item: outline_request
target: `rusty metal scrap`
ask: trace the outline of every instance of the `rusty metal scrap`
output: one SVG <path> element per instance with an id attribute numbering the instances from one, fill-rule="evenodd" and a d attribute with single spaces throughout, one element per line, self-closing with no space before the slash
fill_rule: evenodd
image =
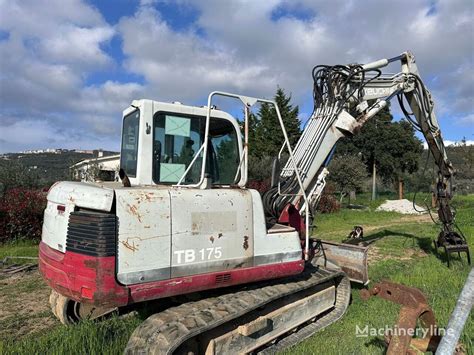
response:
<path id="1" fill-rule="evenodd" d="M 385 340 L 388 344 L 387 355 L 404 354 L 415 354 L 420 351 L 424 352 L 429 351 L 435 351 L 440 340 L 435 318 L 433 311 L 429 306 L 425 296 L 419 289 L 387 281 L 383 281 L 375 284 L 373 288 L 369 290 L 365 289 L 361 291 L 361 295 L 362 299 L 367 300 L 372 296 L 377 296 L 402 306 L 399 315 L 398 322 L 394 328 L 397 331 L 385 337 Z M 413 338 L 417 324 L 426 329 L 425 337 L 421 338 Z"/>

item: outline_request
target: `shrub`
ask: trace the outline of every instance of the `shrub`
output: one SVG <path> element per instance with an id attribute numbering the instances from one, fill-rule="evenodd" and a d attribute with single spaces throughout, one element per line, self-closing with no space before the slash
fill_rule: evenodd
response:
<path id="1" fill-rule="evenodd" d="M 336 156 L 331 162 L 329 168 L 330 172 L 328 180 L 332 182 L 340 195 L 340 201 L 342 201 L 343 196 L 348 195 L 352 191 L 360 191 L 362 187 L 367 175 L 365 166 L 360 157 L 356 155 L 343 155 L 341 156 Z"/>
<path id="2" fill-rule="evenodd" d="M 328 184 L 324 189 L 316 209 L 319 213 L 332 213 L 336 212 L 340 210 L 340 204 L 334 194 L 335 193 L 335 189 L 333 185 L 332 184 Z"/>
<path id="3" fill-rule="evenodd" d="M 267 180 L 252 180 L 248 181 L 247 187 L 251 189 L 255 189 L 256 190 L 261 194 L 263 195 L 263 193 L 267 191 L 270 187 L 270 183 L 269 179 L 265 179 Z"/>
<path id="4" fill-rule="evenodd" d="M 0 244 L 9 241 L 22 239 L 39 240 L 41 236 L 43 217 L 43 212 L 46 206 L 46 194 L 42 191 L 23 188 L 15 188 L 7 191 L 0 200 Z"/>

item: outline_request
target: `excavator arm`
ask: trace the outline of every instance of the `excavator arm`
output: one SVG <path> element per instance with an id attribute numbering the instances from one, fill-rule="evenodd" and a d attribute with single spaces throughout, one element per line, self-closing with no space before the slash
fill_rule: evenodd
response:
<path id="1" fill-rule="evenodd" d="M 290 206 L 295 206 L 302 214 L 311 209 L 305 207 L 305 201 L 314 206 L 319 199 L 325 184 L 325 178 L 328 173 L 327 168 L 338 140 L 344 137 L 356 134 L 364 124 L 386 106 L 388 102 L 396 97 L 407 119 L 425 138 L 439 171 L 435 194 L 438 206 L 438 216 L 443 228 L 435 243 L 436 247 L 443 247 L 447 253 L 449 262 L 449 253 L 464 251 L 470 257 L 465 237 L 460 230 L 456 228 L 454 215 L 449 203 L 453 195 L 453 187 L 452 180 L 454 173 L 453 167 L 447 156 L 439 125 L 433 109 L 434 105 L 431 95 L 420 77 L 414 56 L 408 51 L 398 56 L 365 64 L 358 64 L 327 66 L 316 66 L 313 70 L 314 90 L 314 111 L 304 128 L 303 132 L 293 151 L 294 159 L 286 163 L 279 173 L 278 179 L 273 179 L 274 185 L 264 196 L 264 206 L 269 220 L 279 220 L 283 212 Z M 394 62 L 401 63 L 401 71 L 395 74 L 384 74 L 381 69 Z M 301 177 L 303 187 L 295 181 L 296 169 Z M 278 159 L 283 157 L 283 146 Z M 410 106 L 407 110 L 405 102 Z"/>

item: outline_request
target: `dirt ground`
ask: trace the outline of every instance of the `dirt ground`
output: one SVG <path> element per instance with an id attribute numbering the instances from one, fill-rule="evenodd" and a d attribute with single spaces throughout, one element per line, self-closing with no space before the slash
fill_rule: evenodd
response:
<path id="1" fill-rule="evenodd" d="M 45 284 L 36 268 L 30 271 L 17 273 L 11 276 L 1 276 L 0 281 L 0 340 L 12 337 L 16 338 L 40 332 L 54 327 L 60 324 L 51 313 L 49 305 L 49 297 L 50 291 L 49 287 Z"/>

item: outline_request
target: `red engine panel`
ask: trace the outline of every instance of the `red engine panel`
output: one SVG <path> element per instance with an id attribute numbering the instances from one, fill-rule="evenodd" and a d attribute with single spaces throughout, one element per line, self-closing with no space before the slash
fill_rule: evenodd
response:
<path id="1" fill-rule="evenodd" d="M 40 242 L 39 265 L 41 273 L 50 286 L 63 295 L 80 302 L 111 306 L 124 306 L 128 304 L 222 287 L 299 274 L 305 268 L 303 260 L 218 272 L 196 275 L 126 286 L 119 284 L 115 277 L 115 256 L 103 257 L 95 257 L 71 252 L 61 253 Z"/>
<path id="2" fill-rule="evenodd" d="M 41 241 L 39 249 L 39 268 L 44 278 L 53 289 L 66 296 L 79 302 L 83 302 L 115 306 L 122 306 L 127 304 L 129 300 L 129 289 L 118 284 L 115 277 L 115 256 L 103 257 L 96 257 L 70 252 L 62 253 L 51 248 Z"/>

